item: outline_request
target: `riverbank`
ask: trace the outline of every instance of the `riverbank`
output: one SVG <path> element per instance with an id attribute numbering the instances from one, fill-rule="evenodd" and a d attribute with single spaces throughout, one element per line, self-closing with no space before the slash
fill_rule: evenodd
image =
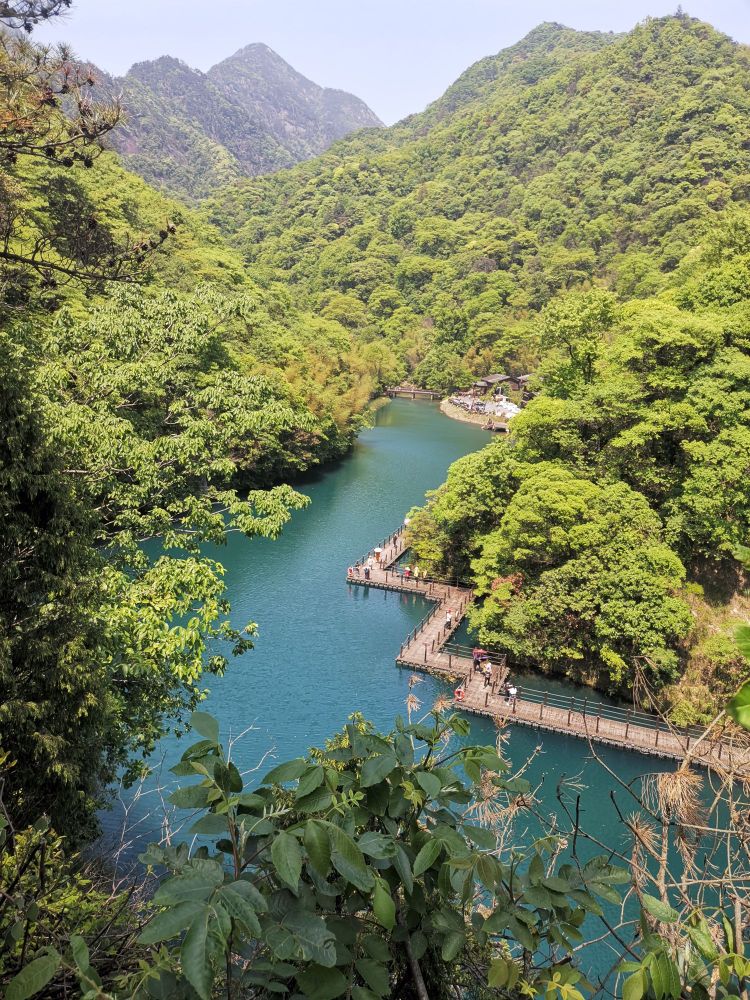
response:
<path id="1" fill-rule="evenodd" d="M 487 416 L 483 414 L 471 413 L 451 403 L 446 399 L 441 401 L 440 405 L 440 409 L 443 414 L 455 420 L 474 424 L 481 427 L 486 427 L 488 420 Z"/>

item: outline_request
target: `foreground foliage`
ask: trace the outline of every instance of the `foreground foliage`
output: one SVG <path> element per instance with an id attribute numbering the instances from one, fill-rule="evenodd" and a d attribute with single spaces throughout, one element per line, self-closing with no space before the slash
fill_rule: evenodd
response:
<path id="1" fill-rule="evenodd" d="M 635 800 L 637 811 L 621 819 L 627 842 L 602 854 L 596 831 L 580 824 L 577 785 L 561 785 L 557 818 L 541 815 L 527 779 L 513 773 L 496 747 L 465 745 L 468 724 L 439 705 L 419 721 L 397 720 L 394 732 L 380 735 L 361 716 L 310 756 L 280 763 L 249 789 L 230 754 L 221 746 L 217 721 L 200 711 L 191 718 L 198 737 L 171 771 L 186 782 L 168 797 L 175 806 L 193 813 L 189 833 L 202 847 L 175 841 L 150 847 L 141 860 L 158 879 L 152 899 L 133 905 L 129 891 L 114 895 L 105 920 L 100 882 L 84 900 L 87 883 L 57 852 L 59 845 L 43 824 L 3 842 L 0 870 L 9 892 L 0 913 L 9 946 L 1 971 L 10 1000 L 52 996 L 62 982 L 79 981 L 81 995 L 94 998 L 246 998 L 288 995 L 311 1000 L 413 998 L 520 996 L 580 1000 L 617 978 L 616 994 L 630 1000 L 740 996 L 750 963 L 743 927 L 747 921 L 748 857 L 742 822 L 716 823 L 718 815 L 738 816 L 747 804 L 732 775 L 712 774 L 714 803 L 704 805 L 704 783 L 687 761 L 675 772 L 643 776 Z M 579 967 L 587 944 L 604 936 L 616 962 L 600 983 L 589 983 Z M 516 833 L 519 823 L 532 823 L 539 833 L 519 843 Z M 43 850 L 60 870 L 46 885 Z M 55 923 L 63 879 L 67 909 Z M 714 864 L 722 867 L 717 899 Z M 681 857 L 675 864 L 668 857 L 679 844 Z M 629 803 L 635 790 L 622 786 Z"/>

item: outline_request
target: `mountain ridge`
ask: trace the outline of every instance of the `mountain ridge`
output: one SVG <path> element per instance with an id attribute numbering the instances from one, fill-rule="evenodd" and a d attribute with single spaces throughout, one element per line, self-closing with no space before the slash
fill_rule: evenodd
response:
<path id="1" fill-rule="evenodd" d="M 121 98 L 126 123 L 111 137 L 111 144 L 128 167 L 156 186 L 189 201 L 198 201 L 222 185 L 241 178 L 283 169 L 323 152 L 329 145 L 355 130 L 382 127 L 381 121 L 361 99 L 343 90 L 323 87 L 305 77 L 265 43 L 250 43 L 204 72 L 169 54 L 133 63 L 124 76 L 117 78 L 96 67 L 96 73 L 106 91 Z"/>

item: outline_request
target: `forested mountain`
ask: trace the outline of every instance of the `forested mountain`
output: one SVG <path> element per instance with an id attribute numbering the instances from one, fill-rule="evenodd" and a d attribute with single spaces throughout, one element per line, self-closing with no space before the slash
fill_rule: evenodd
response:
<path id="1" fill-rule="evenodd" d="M 252 264 L 282 278 L 326 312 L 347 317 L 347 323 L 406 346 L 416 362 L 431 348 L 430 361 L 462 356 L 474 372 L 506 363 L 526 369 L 535 350 L 522 324 L 559 291 L 597 279 L 625 297 L 645 295 L 666 288 L 677 265 L 718 212 L 747 198 L 750 155 L 743 125 L 748 113 L 749 52 L 708 26 L 683 16 L 647 21 L 625 36 L 580 34 L 556 25 L 542 25 L 517 46 L 472 68 L 436 105 L 392 128 L 345 140 L 319 159 L 272 177 L 256 179 L 227 188 L 213 203 L 209 216 L 230 234 Z"/>
<path id="2" fill-rule="evenodd" d="M 361 100 L 343 91 L 318 86 L 304 77 L 264 44 L 248 45 L 204 73 L 171 56 L 134 64 L 124 77 L 114 78 L 95 70 L 111 94 L 120 94 L 127 119 L 110 138 L 126 165 L 151 183 L 190 200 L 201 199 L 235 178 L 279 170 L 321 153 L 336 140 L 357 129 L 380 126 L 380 121 Z"/>
<path id="3" fill-rule="evenodd" d="M 437 572 L 470 576 L 486 597 L 475 617 L 481 638 L 526 661 L 624 691 L 644 665 L 652 685 L 665 688 L 675 716 L 687 722 L 711 712 L 745 669 L 726 631 L 746 610 L 733 553 L 748 542 L 750 511 L 749 429 L 747 198 L 750 191 L 750 52 L 706 24 L 678 14 L 645 22 L 625 36 L 578 33 L 554 24 L 541 25 L 517 45 L 474 66 L 433 106 L 390 129 L 345 140 L 313 163 L 230 187 L 214 200 L 208 215 L 228 232 L 256 271 L 285 281 L 299 302 L 341 322 L 369 342 L 391 345 L 420 384 L 444 391 L 492 371 L 535 372 L 537 398 L 515 422 L 511 440 L 458 464 L 445 488 L 412 524 L 419 560 Z M 704 585 L 714 597 L 703 604 Z M 581 518 L 590 528 L 578 537 Z"/>
<path id="4" fill-rule="evenodd" d="M 547 816 L 523 762 L 505 760 L 502 731 L 491 746 L 471 745 L 468 722 L 443 695 L 424 710 L 409 678 L 405 717 L 383 735 L 361 716 L 304 757 L 242 774 L 213 717 L 195 709 L 210 677 L 251 647 L 256 625 L 233 621 L 216 549 L 232 531 L 274 539 L 305 499 L 283 480 L 348 448 L 368 401 L 405 374 L 444 389 L 496 366 L 534 368 L 536 394 L 509 436 L 460 461 L 409 524 L 410 543 L 424 568 L 471 577 L 480 597 L 473 622 L 482 637 L 543 669 L 559 669 L 630 695 L 647 687 L 678 721 L 700 720 L 715 706 L 740 759 L 750 720 L 750 683 L 723 709 L 750 661 L 750 629 L 731 640 L 729 619 L 749 614 L 741 567 L 750 563 L 750 265 L 748 51 L 683 15 L 644 23 L 627 36 L 581 35 L 551 24 L 468 71 L 438 103 L 389 131 L 366 131 L 300 168 L 228 187 L 204 217 L 146 184 L 101 147 L 118 129 L 118 106 L 98 99 L 95 75 L 65 50 L 38 48 L 26 33 L 71 6 L 69 0 L 9 0 L 1 4 L 0 115 L 0 992 L 10 1000 L 75 996 L 105 1000 L 264 1000 L 271 997 L 424 1000 L 622 996 L 629 1000 L 722 999 L 747 995 L 748 776 L 718 756 L 704 785 L 693 763 L 702 736 L 676 768 L 620 783 L 627 812 L 610 844 L 580 806 L 581 776 L 558 779 L 558 814 Z M 205 81 L 175 60 L 134 69 L 131 86 L 154 99 L 141 153 L 156 171 L 156 140 L 169 135 L 181 191 L 197 197 L 258 148 L 234 131 L 255 120 L 269 156 L 302 156 L 308 128 L 324 143 L 362 110 L 347 98 L 320 93 L 266 50 L 240 53 Z M 192 817 L 145 852 L 141 877 L 122 879 L 108 858 L 83 861 L 74 848 L 91 842 L 113 778 L 136 779 L 162 733 L 190 727 L 197 736 L 171 771 L 181 782 L 168 801 Z M 580 966 L 585 947 L 605 952 L 606 982 L 589 982 Z M 304 644 L 278 653 L 280 675 L 304 667 Z M 286 124 L 264 110 L 289 83 Z M 204 112 L 218 131 L 209 144 L 200 119 Z M 260 706 L 276 679 L 258 684 Z"/>
<path id="5" fill-rule="evenodd" d="M 100 152 L 97 142 L 117 126 L 117 107 L 92 100 L 92 76 L 53 50 L 45 52 L 17 35 L 1 34 L 0 61 L 8 118 L 24 126 L 0 130 L 2 247 L 0 251 L 0 334 L 3 346 L 0 394 L 4 438 L 0 471 L 0 607 L 0 744 L 17 763 L 2 787 L 18 818 L 44 810 L 61 830 L 84 831 L 115 770 L 141 756 L 182 708 L 197 701 L 202 670 L 223 671 L 224 656 L 203 657 L 209 641 L 224 638 L 239 653 L 248 639 L 228 624 L 220 565 L 200 555 L 200 539 L 221 542 L 230 526 L 248 533 L 275 534 L 299 499 L 288 486 L 269 493 L 266 488 L 347 450 L 366 406 L 399 363 L 379 345 L 359 345 L 341 324 L 299 310 L 280 286 L 262 287 L 250 278 L 239 255 L 213 227 L 122 168 L 113 152 Z M 139 544 L 150 537 L 156 546 L 148 558 Z"/>

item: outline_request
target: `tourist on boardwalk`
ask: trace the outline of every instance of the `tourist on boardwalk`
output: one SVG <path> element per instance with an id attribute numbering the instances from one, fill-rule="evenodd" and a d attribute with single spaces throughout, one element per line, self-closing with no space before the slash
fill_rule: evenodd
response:
<path id="1" fill-rule="evenodd" d="M 365 579 L 369 581 L 370 579 L 370 568 L 367 564 L 364 568 L 364 575 Z"/>
<path id="2" fill-rule="evenodd" d="M 411 566 L 407 564 L 404 568 L 404 577 L 408 580 L 411 576 Z"/>
<path id="3" fill-rule="evenodd" d="M 508 691 L 509 699 L 511 707 L 515 707 L 517 701 L 518 695 L 517 689 L 513 683 L 511 683 Z"/>
<path id="4" fill-rule="evenodd" d="M 503 685 L 502 693 L 504 694 L 505 704 L 510 704 L 510 690 L 511 686 L 510 681 L 506 680 Z"/>
<path id="5" fill-rule="evenodd" d="M 378 564 L 382 564 L 382 556 L 383 550 L 380 546 L 374 548 L 373 552 L 375 560 Z"/>
<path id="6" fill-rule="evenodd" d="M 418 581 L 419 579 L 420 573 L 419 566 L 415 564 L 413 571 L 414 578 Z"/>
<path id="7" fill-rule="evenodd" d="M 360 576 L 361 565 L 359 561 L 357 561 L 354 565 L 354 572 L 357 578 L 361 577 Z"/>
<path id="8" fill-rule="evenodd" d="M 453 620 L 453 614 L 452 609 L 447 609 L 446 613 L 445 626 L 446 630 L 451 629 Z"/>
<path id="9" fill-rule="evenodd" d="M 484 664 L 483 668 L 484 680 L 484 687 L 488 687 L 490 685 L 492 674 L 492 664 L 488 659 Z"/>
<path id="10" fill-rule="evenodd" d="M 483 651 L 476 646 L 472 651 L 472 659 L 474 672 L 475 671 L 479 670 L 481 666 L 481 655 Z"/>
<path id="11" fill-rule="evenodd" d="M 375 564 L 372 556 L 370 556 L 367 562 L 367 566 L 370 571 L 373 569 Z"/>
<path id="12" fill-rule="evenodd" d="M 349 579 L 353 578 L 354 572 L 353 567 L 349 566 L 347 571 L 347 575 Z"/>

